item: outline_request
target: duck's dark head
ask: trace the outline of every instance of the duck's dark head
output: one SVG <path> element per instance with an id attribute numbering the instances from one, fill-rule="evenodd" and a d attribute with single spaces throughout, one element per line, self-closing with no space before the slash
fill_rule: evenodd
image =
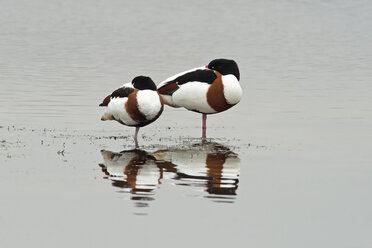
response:
<path id="1" fill-rule="evenodd" d="M 234 60 L 224 59 L 213 59 L 207 66 L 207 68 L 217 71 L 223 75 L 233 74 L 238 80 L 240 80 L 240 76 L 239 69 L 237 64 Z"/>
<path id="2" fill-rule="evenodd" d="M 139 90 L 157 90 L 157 88 L 155 84 L 150 77 L 144 76 L 136 76 L 132 81 L 132 83 L 133 87 Z"/>

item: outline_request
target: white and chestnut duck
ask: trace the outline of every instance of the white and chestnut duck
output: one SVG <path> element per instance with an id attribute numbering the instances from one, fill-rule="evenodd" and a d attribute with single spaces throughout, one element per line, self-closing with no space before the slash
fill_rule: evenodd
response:
<path id="1" fill-rule="evenodd" d="M 183 107 L 189 110 L 201 113 L 202 115 L 202 138 L 206 138 L 206 122 L 207 114 L 213 114 L 225 111 L 238 103 L 242 97 L 242 89 L 239 83 L 240 77 L 239 69 L 237 64 L 234 60 L 226 59 L 214 59 L 206 66 L 195 68 L 172 76 L 162 82 L 158 86 L 158 91 L 166 104 L 173 107 Z"/>
<path id="2" fill-rule="evenodd" d="M 101 119 L 102 121 L 110 120 L 114 120 L 124 125 L 136 127 L 134 138 L 136 148 L 138 148 L 138 136 L 139 128 L 147 125 L 155 121 L 161 114 L 163 110 L 163 102 L 157 91 L 156 86 L 150 77 L 142 76 L 137 76 L 129 83 L 125 84 L 111 94 L 107 96 L 99 106 L 105 106 L 107 107 Z"/>

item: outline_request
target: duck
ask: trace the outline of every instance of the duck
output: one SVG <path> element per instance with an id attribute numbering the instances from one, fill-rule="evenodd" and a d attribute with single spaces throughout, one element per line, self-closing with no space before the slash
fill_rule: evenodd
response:
<path id="1" fill-rule="evenodd" d="M 221 58 L 210 61 L 208 65 L 185 71 L 172 76 L 159 83 L 157 90 L 166 105 L 177 108 L 182 107 L 195 112 L 202 114 L 202 138 L 206 139 L 206 123 L 208 114 L 213 114 L 222 112 L 227 110 L 239 103 L 242 98 L 242 89 L 240 85 L 240 74 L 238 65 L 233 59 L 227 59 Z"/>
<path id="2" fill-rule="evenodd" d="M 163 111 L 164 106 L 163 101 L 158 92 L 155 84 L 151 78 L 146 76 L 137 76 L 130 82 L 117 89 L 103 99 L 103 101 L 98 105 L 106 108 L 101 118 L 102 121 L 113 120 L 118 122 L 123 125 L 135 127 L 135 132 L 134 136 L 135 148 L 139 148 L 138 141 L 138 135 L 140 127 L 143 127 L 153 122 L 159 118 Z"/>

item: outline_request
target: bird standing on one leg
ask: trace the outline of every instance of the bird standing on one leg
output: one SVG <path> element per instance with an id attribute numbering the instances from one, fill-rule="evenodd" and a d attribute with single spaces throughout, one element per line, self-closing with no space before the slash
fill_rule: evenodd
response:
<path id="1" fill-rule="evenodd" d="M 150 77 L 138 76 L 133 79 L 132 82 L 125 84 L 110 95 L 107 96 L 99 106 L 105 106 L 107 107 L 101 119 L 102 120 L 115 120 L 124 125 L 136 127 L 134 138 L 136 148 L 138 148 L 138 134 L 139 128 L 148 125 L 157 119 L 161 114 L 163 110 L 163 103 L 161 98 L 156 90 L 156 86 Z"/>
<path id="2" fill-rule="evenodd" d="M 158 91 L 162 98 L 165 104 L 174 107 L 183 107 L 189 110 L 202 113 L 202 138 L 206 138 L 206 122 L 207 114 L 212 114 L 221 112 L 230 108 L 239 102 L 242 97 L 242 90 L 239 83 L 240 75 L 237 63 L 233 60 L 225 59 L 214 59 L 206 66 L 193 69 L 177 74 L 165 80 L 158 85 Z"/>

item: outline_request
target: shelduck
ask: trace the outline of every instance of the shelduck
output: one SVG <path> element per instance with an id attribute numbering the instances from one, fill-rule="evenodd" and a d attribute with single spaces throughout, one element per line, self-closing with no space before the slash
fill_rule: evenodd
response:
<path id="1" fill-rule="evenodd" d="M 242 97 L 242 89 L 239 83 L 240 78 L 240 74 L 238 66 L 234 60 L 226 59 L 214 59 L 206 66 L 196 68 L 177 74 L 166 79 L 158 85 L 158 91 L 164 102 L 166 104 L 173 107 L 183 107 L 189 110 L 197 112 L 202 114 L 202 138 L 206 138 L 206 124 L 207 114 L 213 114 L 225 111 L 238 103 Z"/>
<path id="2" fill-rule="evenodd" d="M 124 125 L 136 127 L 134 138 L 136 148 L 138 148 L 138 133 L 140 128 L 154 122 L 161 114 L 163 110 L 163 103 L 162 99 L 159 95 L 155 84 L 150 77 L 142 76 L 137 76 L 129 83 L 124 84 L 123 86 L 113 92 L 105 98 L 99 106 L 107 106 L 101 119 L 103 121 L 110 120 L 114 120 Z"/>

